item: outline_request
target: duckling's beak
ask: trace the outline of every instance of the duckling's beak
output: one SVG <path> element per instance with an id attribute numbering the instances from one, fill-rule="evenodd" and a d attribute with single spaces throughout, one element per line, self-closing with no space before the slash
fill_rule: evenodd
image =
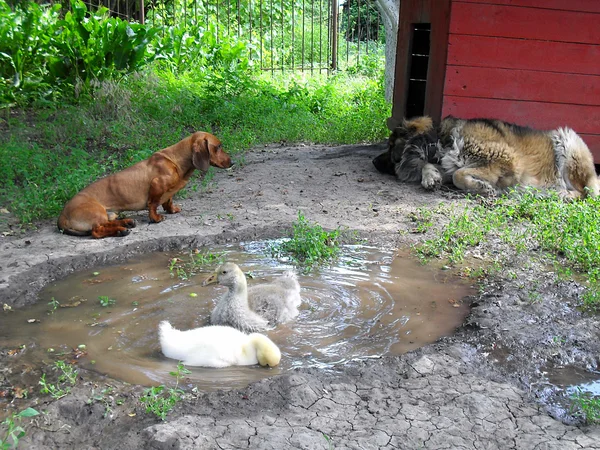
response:
<path id="1" fill-rule="evenodd" d="M 217 283 L 217 275 L 218 274 L 214 273 L 209 277 L 207 278 L 202 282 L 202 286 L 206 286 L 208 285 Z"/>

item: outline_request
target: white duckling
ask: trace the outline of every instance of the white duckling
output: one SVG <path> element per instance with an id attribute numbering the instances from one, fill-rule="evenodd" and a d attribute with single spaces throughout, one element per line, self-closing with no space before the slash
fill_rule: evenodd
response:
<path id="1" fill-rule="evenodd" d="M 292 319 L 298 315 L 298 307 L 301 303 L 300 288 L 296 275 L 292 272 L 287 272 L 270 283 L 256 285 L 248 288 L 245 275 L 236 264 L 229 262 L 220 266 L 215 273 L 205 281 L 203 285 L 215 283 L 228 287 L 228 292 L 220 298 L 211 315 L 210 322 L 214 325 L 229 325 L 245 332 L 252 332 L 264 330 L 270 325 L 285 322 Z"/>
<path id="2" fill-rule="evenodd" d="M 267 336 L 255 333 L 248 335 L 234 328 L 226 326 L 208 326 L 182 331 L 173 328 L 168 321 L 162 321 L 159 325 L 159 336 L 162 352 L 166 357 L 181 361 L 184 365 L 220 368 L 236 365 L 257 365 L 274 367 L 279 364 L 281 357 L 280 349 Z"/>

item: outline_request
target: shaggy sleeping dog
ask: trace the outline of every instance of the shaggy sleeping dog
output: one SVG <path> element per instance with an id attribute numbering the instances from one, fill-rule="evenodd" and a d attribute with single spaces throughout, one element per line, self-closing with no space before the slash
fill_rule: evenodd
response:
<path id="1" fill-rule="evenodd" d="M 400 181 L 421 183 L 423 187 L 430 190 L 451 182 L 459 189 L 482 195 L 494 195 L 507 188 L 520 185 L 557 190 L 563 197 L 574 197 L 597 196 L 600 191 L 600 182 L 596 174 L 592 154 L 584 142 L 571 128 L 559 128 L 548 131 L 537 130 L 494 119 L 460 119 L 448 115 L 436 130 L 430 117 L 419 117 L 402 121 L 393 131 L 390 137 L 388 151 L 374 159 L 373 164 L 381 172 L 395 174 Z"/>

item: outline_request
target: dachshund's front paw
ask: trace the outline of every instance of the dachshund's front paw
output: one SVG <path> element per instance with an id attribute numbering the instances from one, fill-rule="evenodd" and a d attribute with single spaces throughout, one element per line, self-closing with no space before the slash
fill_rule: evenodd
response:
<path id="1" fill-rule="evenodd" d="M 177 206 L 173 205 L 171 208 L 166 211 L 167 213 L 171 214 L 175 214 L 180 212 L 181 210 L 181 208 Z"/>
<path id="2" fill-rule="evenodd" d="M 124 219 L 122 223 L 126 228 L 135 228 L 136 226 L 137 225 L 135 220 L 133 219 Z"/>
<path id="3" fill-rule="evenodd" d="M 155 215 L 150 217 L 150 223 L 157 223 L 161 222 L 166 218 L 162 215 L 158 214 Z"/>
<path id="4" fill-rule="evenodd" d="M 116 237 L 123 237 L 129 235 L 131 231 L 129 229 L 125 228 L 126 229 L 121 229 L 117 231 Z"/>

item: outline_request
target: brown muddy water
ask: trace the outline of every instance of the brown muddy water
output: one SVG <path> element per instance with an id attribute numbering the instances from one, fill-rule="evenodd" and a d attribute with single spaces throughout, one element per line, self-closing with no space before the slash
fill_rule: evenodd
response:
<path id="1" fill-rule="evenodd" d="M 297 319 L 265 332 L 282 350 L 282 362 L 277 368 L 235 367 L 222 369 L 192 368 L 187 380 L 203 390 L 243 387 L 251 382 L 299 367 L 315 367 L 326 368 L 355 359 L 401 354 L 451 334 L 463 322 L 469 307 L 461 299 L 473 293 L 472 287 L 449 272 L 422 265 L 405 254 L 363 246 L 346 246 L 343 251 L 343 256 L 335 265 L 307 274 L 299 274 L 303 302 Z M 164 358 L 159 349 L 157 324 L 166 318 L 179 330 L 205 326 L 216 301 L 227 288 L 213 285 L 202 287 L 201 283 L 217 266 L 207 266 L 205 271 L 183 282 L 171 273 L 168 263 L 176 256 L 187 258 L 180 253 L 154 253 L 135 258 L 122 265 L 102 267 L 77 273 L 48 286 L 40 295 L 37 305 L 22 310 L 0 313 L 0 347 L 22 349 L 14 356 L 16 364 L 37 366 L 51 362 L 81 345 L 87 353 L 78 360 L 78 365 L 109 377 L 135 384 L 152 385 L 173 382 L 171 374 L 178 362 Z M 248 280 L 249 285 L 269 281 L 292 266 L 266 256 L 267 242 L 254 242 L 208 249 L 212 252 L 224 252 L 227 260 L 235 262 L 246 272 L 255 276 Z M 99 297 L 109 297 L 117 302 L 111 306 L 102 306 Z M 62 305 L 51 313 L 49 303 L 53 298 Z"/>

